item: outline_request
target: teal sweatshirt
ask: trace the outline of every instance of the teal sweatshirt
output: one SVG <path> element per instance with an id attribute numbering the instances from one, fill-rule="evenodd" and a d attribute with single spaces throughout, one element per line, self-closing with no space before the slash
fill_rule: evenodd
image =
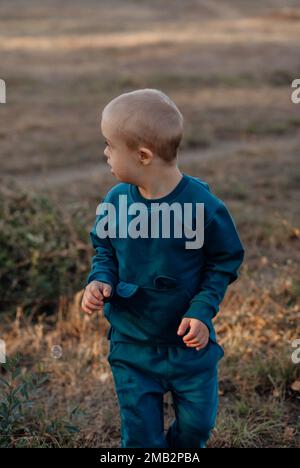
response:
<path id="1" fill-rule="evenodd" d="M 108 338 L 113 330 L 114 341 L 122 341 L 147 345 L 185 346 L 181 336 L 177 335 L 178 327 L 183 317 L 197 318 L 207 325 L 212 340 L 217 342 L 212 320 L 219 310 L 219 306 L 229 285 L 238 278 L 238 270 L 243 261 L 245 252 L 232 217 L 224 203 L 210 191 L 208 184 L 201 179 L 182 173 L 182 178 L 174 189 L 167 195 L 158 199 L 146 199 L 140 193 L 137 186 L 126 183 L 120 183 L 110 189 L 102 202 L 107 202 L 115 208 L 115 216 L 108 218 L 108 209 L 103 209 L 98 213 L 90 235 L 95 252 L 86 284 L 94 280 L 105 282 L 112 286 L 112 292 L 104 307 L 104 314 L 110 325 Z M 186 248 L 187 242 L 192 241 L 183 227 L 181 236 L 175 235 L 174 227 L 176 223 L 170 223 L 171 228 L 167 237 L 163 237 L 161 229 L 154 237 L 150 228 L 154 209 L 161 203 L 171 206 L 175 203 L 184 208 L 188 203 L 191 208 L 190 228 L 196 230 L 196 204 L 203 204 L 202 215 L 204 238 L 201 246 L 196 248 Z M 136 215 L 124 211 L 124 199 L 129 207 L 134 203 L 142 203 L 144 212 L 149 219 L 147 235 L 134 238 L 126 234 L 127 228 Z M 107 220 L 107 236 L 99 235 L 99 222 Z M 156 218 L 160 229 L 162 221 L 162 216 Z M 171 211 L 170 220 L 175 221 Z"/>

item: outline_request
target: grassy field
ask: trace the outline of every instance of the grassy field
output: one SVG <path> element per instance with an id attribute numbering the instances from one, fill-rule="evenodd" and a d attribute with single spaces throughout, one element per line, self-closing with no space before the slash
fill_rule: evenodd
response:
<path id="1" fill-rule="evenodd" d="M 0 446 L 54 446 L 119 447 L 120 425 L 117 400 L 107 358 L 106 322 L 102 315 L 87 319 L 80 312 L 79 303 L 91 256 L 88 235 L 99 200 L 116 181 L 104 163 L 102 138 L 99 132 L 99 110 L 115 95 L 140 87 L 158 87 L 175 100 L 185 117 L 185 135 L 179 156 L 180 170 L 208 181 L 212 191 L 223 200 L 234 217 L 247 254 L 238 280 L 229 288 L 215 323 L 225 356 L 220 365 L 220 412 L 209 447 L 300 447 L 300 367 L 291 361 L 292 341 L 300 337 L 300 180 L 299 157 L 300 133 L 300 106 L 291 103 L 291 81 L 300 77 L 299 53 L 300 15 L 299 2 L 264 1 L 195 1 L 105 1 L 67 2 L 31 0 L 21 7 L 21 1 L 12 0 L 0 4 L 0 76 L 7 84 L 7 104 L 0 106 L 1 195 L 0 200 L 0 247 L 1 338 L 5 340 L 9 358 L 20 352 L 20 361 L 1 371 L 1 376 L 11 387 L 0 381 L 0 391 L 19 394 L 20 402 L 11 416 L 11 421 L 0 433 Z M 173 418 L 171 395 L 165 395 L 165 428 Z M 55 346 L 61 346 L 63 355 L 55 359 Z M 34 371 L 42 381 L 27 379 Z M 21 391 L 25 385 L 29 393 L 28 399 Z M 26 421 L 19 418 L 22 409 Z"/>

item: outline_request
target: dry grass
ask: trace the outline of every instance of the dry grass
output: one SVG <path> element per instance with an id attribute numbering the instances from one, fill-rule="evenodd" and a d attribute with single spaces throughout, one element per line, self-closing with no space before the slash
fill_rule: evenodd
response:
<path id="1" fill-rule="evenodd" d="M 69 218 L 79 208 L 88 233 L 99 199 L 116 181 L 101 161 L 102 149 L 98 126 L 99 110 L 115 95 L 140 87 L 158 87 L 171 96 L 185 115 L 186 127 L 179 163 L 181 170 L 206 180 L 214 193 L 225 201 L 233 215 L 246 250 L 246 258 L 239 281 L 231 286 L 221 306 L 215 325 L 226 354 L 220 365 L 220 410 L 218 423 L 210 443 L 212 447 L 300 447 L 299 392 L 300 369 L 291 360 L 291 341 L 300 337 L 299 160 L 299 107 L 290 103 L 291 81 L 300 75 L 297 59 L 300 33 L 299 9 L 296 1 L 288 0 L 284 9 L 278 0 L 243 2 L 235 0 L 220 2 L 202 0 L 137 2 L 102 1 L 71 2 L 29 0 L 24 8 L 19 8 L 19 0 L 11 0 L 0 4 L 1 54 L 2 76 L 7 82 L 8 104 L 0 107 L 1 181 L 17 192 L 23 187 L 34 192 L 43 191 L 58 203 Z M 1 338 L 6 339 L 9 356 L 21 351 L 23 369 L 34 369 L 39 363 L 49 374 L 49 379 L 39 399 L 47 414 L 61 417 L 72 406 L 79 405 L 86 413 L 79 421 L 81 432 L 72 439 L 69 445 L 95 447 L 119 447 L 120 423 L 117 400 L 107 359 L 106 323 L 103 317 L 84 318 L 79 311 L 80 292 L 73 287 L 74 298 L 60 297 L 58 310 L 51 317 L 42 311 L 38 318 L 30 321 L 21 303 L 13 316 L 1 313 Z M 172 402 L 169 393 L 165 398 L 166 428 L 173 416 Z M 54 359 L 50 351 L 54 345 L 61 345 L 64 353 L 60 359 Z M 82 271 L 89 267 L 83 260 Z"/>
<path id="2" fill-rule="evenodd" d="M 232 287 L 221 307 L 220 315 L 216 322 L 220 343 L 224 346 L 226 355 L 220 366 L 220 412 L 217 426 L 210 443 L 211 447 L 299 446 L 299 393 L 292 390 L 292 384 L 300 378 L 299 368 L 291 360 L 291 341 L 300 334 L 300 317 L 299 298 L 285 276 L 279 279 L 272 289 L 261 288 L 244 273 L 241 284 Z M 106 358 L 108 351 L 106 335 L 107 324 L 103 316 L 90 319 L 82 315 L 79 305 L 81 295 L 80 291 L 71 302 L 62 297 L 57 315 L 48 318 L 42 317 L 35 323 L 29 323 L 19 307 L 14 322 L 3 327 L 2 333 L 11 355 L 21 351 L 22 366 L 34 369 L 37 365 L 49 374 L 49 381 L 40 400 L 46 412 L 60 417 L 72 406 L 79 406 L 86 413 L 79 421 L 80 432 L 73 442 L 75 446 L 98 447 L 118 447 L 120 424 L 117 399 L 115 394 L 111 372 Z M 165 424 L 166 428 L 174 416 L 170 394 L 165 395 Z M 54 359 L 51 349 L 57 345 L 62 346 L 63 354 L 60 359 Z M 288 304 L 291 298 L 295 299 L 292 305 Z M 247 291 L 242 291 L 244 284 Z"/>

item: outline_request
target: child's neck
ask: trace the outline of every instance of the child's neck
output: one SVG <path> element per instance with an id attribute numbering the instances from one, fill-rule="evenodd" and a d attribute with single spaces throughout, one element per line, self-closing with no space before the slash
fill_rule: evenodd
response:
<path id="1" fill-rule="evenodd" d="M 138 187 L 140 193 L 144 198 L 151 199 L 161 198 L 168 195 L 179 183 L 183 176 L 181 172 L 177 166 L 166 171 L 160 169 L 160 174 L 155 174 L 149 177 L 142 182 Z"/>

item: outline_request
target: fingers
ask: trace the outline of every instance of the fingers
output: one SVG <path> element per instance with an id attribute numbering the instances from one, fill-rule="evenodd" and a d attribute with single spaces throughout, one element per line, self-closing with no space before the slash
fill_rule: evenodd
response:
<path id="1" fill-rule="evenodd" d="M 109 297 L 111 293 L 112 288 L 110 284 L 104 283 L 100 281 L 92 281 L 85 289 L 83 297 L 81 306 L 83 311 L 90 315 L 97 310 L 102 310 L 104 302 L 104 297 Z"/>
<path id="2" fill-rule="evenodd" d="M 209 338 L 209 333 L 207 329 L 205 328 L 200 328 L 200 331 L 198 325 L 191 322 L 191 328 L 188 334 L 183 337 L 183 340 L 187 347 L 196 347 L 197 351 L 203 348 L 207 345 Z"/>
<path id="3" fill-rule="evenodd" d="M 92 281 L 85 289 L 82 301 L 81 307 L 84 312 L 90 315 L 96 311 L 102 311 L 104 306 L 104 298 L 110 296 L 112 289 L 111 285 L 98 281 Z"/>
<path id="4" fill-rule="evenodd" d="M 86 292 L 83 297 L 82 304 L 93 310 L 95 310 L 99 309 L 99 307 L 103 306 L 103 301 L 102 297 L 100 300 L 95 300 L 93 296 L 88 292 Z"/>
<path id="5" fill-rule="evenodd" d="M 196 347 L 197 351 L 198 350 L 202 349 L 207 346 L 209 339 L 207 338 L 203 338 L 205 339 L 198 339 L 196 342 L 196 340 L 191 343 L 186 344 L 188 348 L 189 347 Z"/>
<path id="6" fill-rule="evenodd" d="M 93 313 L 94 312 L 85 305 L 82 305 L 82 308 L 83 312 L 84 312 L 89 315 L 92 315 Z"/>
<path id="7" fill-rule="evenodd" d="M 199 332 L 201 333 L 197 332 L 199 333 L 193 335 L 190 339 L 186 340 L 186 336 L 188 336 L 187 334 L 183 339 L 186 344 L 195 344 L 199 343 L 200 344 L 201 342 L 205 342 L 207 337 L 206 334 Z"/>
<path id="8" fill-rule="evenodd" d="M 101 290 L 102 283 L 97 281 L 93 281 L 86 287 L 84 293 L 81 306 L 83 311 L 89 315 L 98 310 L 101 311 L 103 307 L 103 296 Z"/>
<path id="9" fill-rule="evenodd" d="M 206 342 L 206 339 L 201 338 L 203 337 L 199 337 L 191 341 L 186 342 L 184 343 L 188 346 L 195 346 L 199 345 L 200 346 Z"/>
<path id="10" fill-rule="evenodd" d="M 102 311 L 103 305 L 104 304 L 100 304 L 96 306 L 90 304 L 89 302 L 83 301 L 82 304 L 82 310 L 89 315 L 97 311 Z"/>
<path id="11" fill-rule="evenodd" d="M 97 300 L 90 294 L 87 294 L 85 299 L 90 305 L 95 306 L 99 306 L 99 304 L 103 303 L 103 299 Z"/>
<path id="12" fill-rule="evenodd" d="M 206 339 L 199 344 L 200 345 L 196 347 L 196 350 L 199 351 L 201 349 L 205 348 L 207 345 L 209 341 L 209 338 Z"/>
<path id="13" fill-rule="evenodd" d="M 197 338 L 191 341 L 186 342 L 185 344 L 188 346 L 196 346 L 201 344 L 201 338 L 199 338 L 201 337 Z"/>
<path id="14" fill-rule="evenodd" d="M 189 326 L 190 320 L 189 318 L 183 318 L 181 322 L 177 331 L 178 336 L 179 335 L 183 335 L 186 331 Z"/>
<path id="15" fill-rule="evenodd" d="M 99 281 L 98 284 L 95 284 L 91 283 L 91 284 L 87 291 L 93 296 L 94 300 L 98 301 L 103 299 L 103 296 L 101 291 L 100 288 L 101 283 Z"/>
<path id="16" fill-rule="evenodd" d="M 87 290 L 86 290 L 83 297 L 81 306 L 83 311 L 88 314 L 90 315 L 94 312 L 98 310 L 101 311 L 103 307 L 103 299 L 101 298 L 102 299 L 96 301 L 89 291 Z"/>
<path id="17" fill-rule="evenodd" d="M 103 302 L 96 305 L 91 304 L 89 301 L 84 301 L 84 306 L 92 311 L 95 311 L 101 309 L 103 306 Z"/>
<path id="18" fill-rule="evenodd" d="M 198 330 L 197 332 L 192 325 L 191 328 L 188 334 L 183 337 L 183 341 L 185 342 L 189 342 L 194 340 L 198 338 L 198 336 L 201 336 Z"/>
<path id="19" fill-rule="evenodd" d="M 101 284 L 103 284 L 102 293 L 104 297 L 109 297 L 111 294 L 112 287 L 108 284 L 104 283 Z"/>

